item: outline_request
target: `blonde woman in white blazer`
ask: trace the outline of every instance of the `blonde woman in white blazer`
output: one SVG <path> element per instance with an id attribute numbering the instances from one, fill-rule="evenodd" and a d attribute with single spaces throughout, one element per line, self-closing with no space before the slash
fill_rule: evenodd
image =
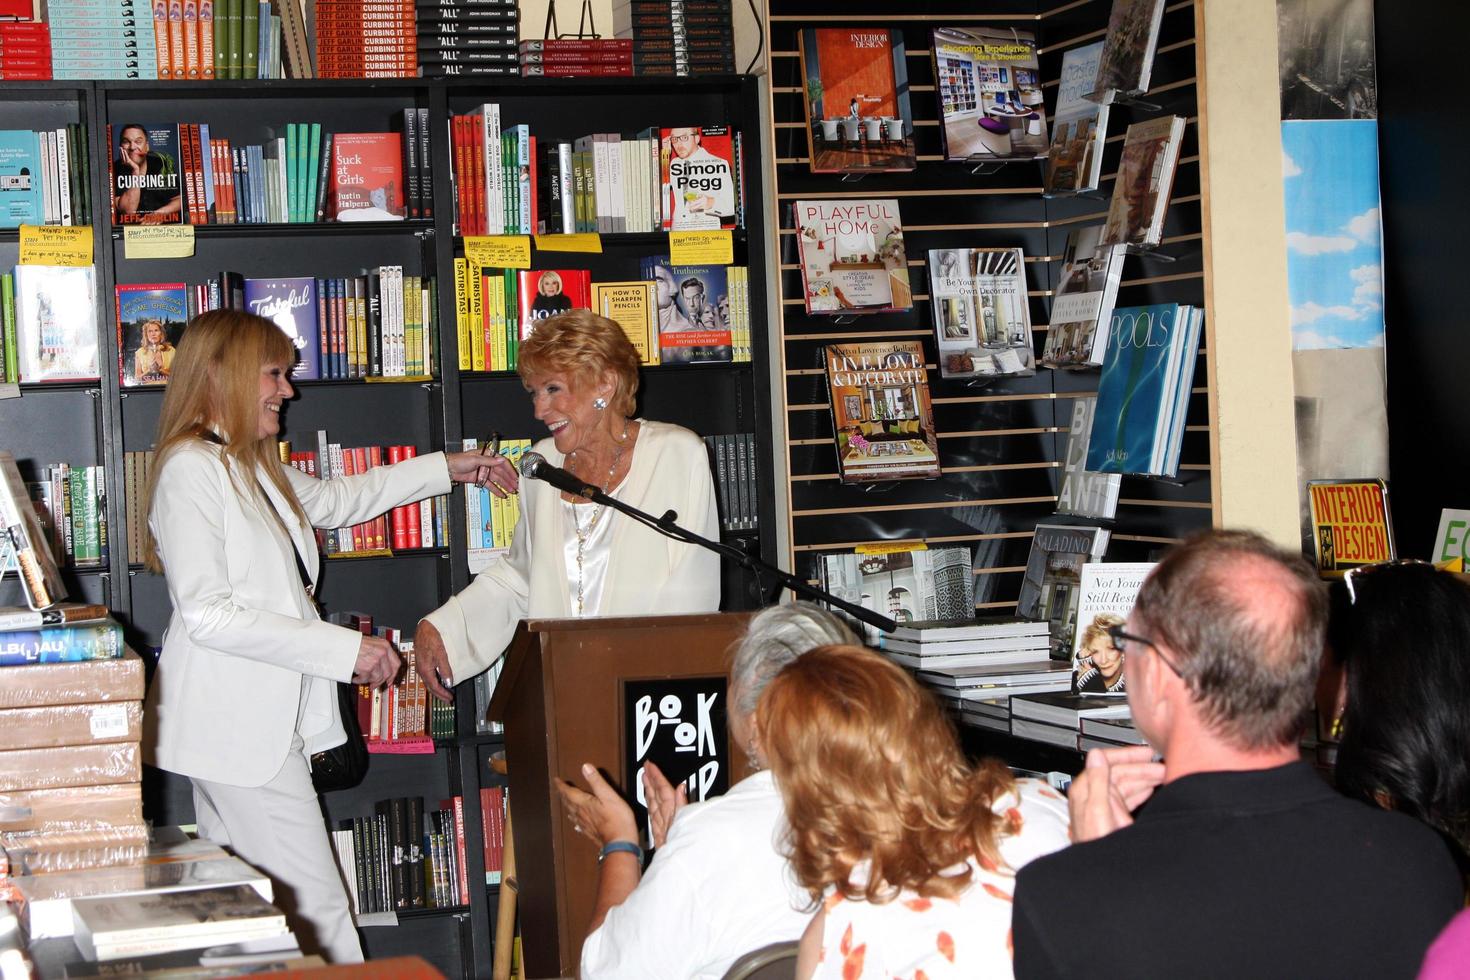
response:
<path id="1" fill-rule="evenodd" d="M 485 570 L 464 590 L 421 621 L 414 642 L 419 671 L 438 698 L 451 700 L 449 686 L 483 671 L 502 655 L 520 619 L 711 612 L 719 609 L 719 556 L 696 546 L 672 540 L 616 512 L 561 492 L 540 480 L 520 487 L 521 516 L 508 553 Z M 574 310 L 539 322 L 519 351 L 517 368 L 532 398 L 536 416 L 552 433 L 534 446 L 548 461 L 655 517 L 674 509 L 682 526 L 708 538 L 719 539 L 719 525 L 707 451 L 701 437 L 679 426 L 632 418 L 638 385 L 639 356 L 617 323 L 586 310 Z"/>
<path id="2" fill-rule="evenodd" d="M 145 759 L 156 767 L 191 778 L 200 834 L 228 847 L 274 879 L 277 899 L 305 947 L 339 961 L 361 961 L 362 955 L 309 771 L 309 756 L 345 741 L 334 683 L 384 684 L 399 670 L 399 659 L 386 641 L 321 621 L 307 588 L 316 582 L 319 560 L 312 526 L 335 527 L 361 522 L 402 504 L 449 491 L 450 484 L 491 476 L 514 481 L 508 463 L 463 453 L 431 454 L 355 477 L 320 481 L 280 463 L 276 447 L 282 404 L 295 393 L 287 379 L 295 355 L 291 342 L 273 322 L 238 310 L 203 313 L 191 323 L 178 349 L 160 418 L 155 469 L 150 488 L 146 565 L 165 574 L 173 609 L 145 711 Z"/>

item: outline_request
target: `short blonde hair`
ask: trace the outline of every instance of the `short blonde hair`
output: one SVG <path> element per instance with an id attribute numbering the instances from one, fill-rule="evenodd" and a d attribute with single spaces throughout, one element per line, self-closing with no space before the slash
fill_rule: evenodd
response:
<path id="1" fill-rule="evenodd" d="M 634 414 L 639 382 L 639 358 L 636 350 L 616 322 L 585 309 L 574 309 L 536 322 L 532 335 L 520 344 L 516 370 L 524 380 L 539 375 L 566 373 L 579 386 L 596 383 L 605 371 L 613 372 L 616 387 L 609 408 L 628 418 Z"/>

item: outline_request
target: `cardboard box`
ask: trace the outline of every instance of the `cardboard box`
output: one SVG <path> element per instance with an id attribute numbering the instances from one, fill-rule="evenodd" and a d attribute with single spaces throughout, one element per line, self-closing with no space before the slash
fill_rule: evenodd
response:
<path id="1" fill-rule="evenodd" d="M 17 749 L 141 741 L 142 704 L 136 700 L 115 702 L 71 705 L 52 705 L 30 708 L 0 709 L 0 751 Z"/>
<path id="2" fill-rule="evenodd" d="M 127 701 L 142 701 L 145 690 L 143 661 L 129 650 L 122 658 L 100 660 L 28 665 L 0 668 L 0 708 L 33 707 L 47 705 Z"/>

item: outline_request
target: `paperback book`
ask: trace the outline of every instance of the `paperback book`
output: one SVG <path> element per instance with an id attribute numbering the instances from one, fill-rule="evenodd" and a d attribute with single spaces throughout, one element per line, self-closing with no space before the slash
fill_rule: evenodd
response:
<path id="1" fill-rule="evenodd" d="M 178 130 L 175 124 L 129 123 L 117 127 L 109 126 L 109 144 L 116 148 L 110 166 L 110 182 L 112 194 L 113 220 L 115 224 L 151 224 L 180 223 L 182 219 L 183 189 Z"/>
<path id="2" fill-rule="evenodd" d="M 392 132 L 338 133 L 332 136 L 331 209 L 336 221 L 389 221 L 405 219 L 402 136 Z"/>
<path id="3" fill-rule="evenodd" d="M 660 156 L 663 192 L 663 228 L 673 230 L 735 228 L 737 224 L 737 158 L 731 129 L 725 126 L 664 128 L 660 130 Z"/>
<path id="4" fill-rule="evenodd" d="M 659 362 L 665 364 L 718 362 L 730 362 L 733 358 L 729 266 L 672 266 L 667 255 L 645 257 L 641 267 L 641 275 L 655 283 L 655 301 L 657 306 Z"/>
<path id="5" fill-rule="evenodd" d="M 115 287 L 120 359 L 120 380 L 124 387 L 167 384 L 177 347 L 189 320 L 188 286 L 182 283 L 164 284 L 123 284 Z"/>
<path id="6" fill-rule="evenodd" d="M 890 341 L 827 346 L 826 351 L 827 375 L 840 478 L 843 483 L 853 483 L 936 477 L 941 472 L 922 345 L 917 341 Z"/>
<path id="7" fill-rule="evenodd" d="M 517 274 L 517 299 L 519 330 L 519 339 L 523 341 L 534 331 L 537 321 L 574 309 L 592 309 L 591 286 L 591 272 L 583 269 L 560 269 L 556 270 L 520 270 Z"/>
<path id="8" fill-rule="evenodd" d="M 810 168 L 813 173 L 854 173 L 910 171 L 916 167 L 913 121 L 910 105 L 906 55 L 902 33 L 884 28 L 882 27 L 804 28 L 798 36 Z"/>
<path id="9" fill-rule="evenodd" d="M 656 301 L 656 284 L 648 279 L 616 282 L 594 282 L 592 286 L 594 311 L 618 324 L 638 352 L 640 364 L 659 364 L 658 307 Z"/>
<path id="10" fill-rule="evenodd" d="M 1068 431 L 1057 510 L 1058 514 L 1107 520 L 1115 518 L 1121 483 L 1121 474 L 1089 472 L 1086 467 L 1088 448 L 1096 411 L 1097 397 L 1090 395 L 1074 397 L 1070 427 Z"/>
<path id="11" fill-rule="evenodd" d="M 0 130 L 0 228 L 14 228 L 23 224 L 38 225 L 45 223 L 42 196 L 42 165 L 39 136 L 30 130 Z"/>
<path id="12" fill-rule="evenodd" d="M 972 559 L 968 547 L 927 548 L 908 550 L 822 555 L 820 572 L 823 588 L 839 598 L 875 611 L 902 623 L 973 616 L 974 606 Z M 880 635 L 876 628 L 863 624 L 870 642 L 876 642 Z"/>
<path id="13" fill-rule="evenodd" d="M 798 201 L 793 206 L 807 314 L 873 313 L 909 310 L 913 303 L 897 199 L 858 199 L 854 200 Z"/>
<path id="14" fill-rule="evenodd" d="M 1077 619 L 1078 629 L 1072 653 L 1073 691 L 1080 694 L 1119 695 L 1126 693 L 1124 666 L 1126 654 L 1115 649 L 1107 629 L 1125 624 L 1144 580 L 1156 563 L 1088 563 L 1082 565 Z"/>
<path id="15" fill-rule="evenodd" d="M 246 310 L 274 321 L 291 341 L 298 358 L 290 373 L 293 380 L 314 380 L 321 377 L 319 324 L 317 318 L 316 280 L 312 277 L 292 277 L 273 279 L 244 279 L 244 301 Z"/>
<path id="16" fill-rule="evenodd" d="M 1095 82 L 1089 98 L 1104 104 L 1138 95 L 1148 90 L 1153 63 L 1166 0 L 1114 0 Z"/>
<path id="17" fill-rule="evenodd" d="M 1152 247 L 1160 243 L 1184 128 L 1184 118 L 1177 116 L 1165 116 L 1128 126 L 1107 219 L 1101 239 L 1103 245 L 1134 245 Z"/>
<path id="18" fill-rule="evenodd" d="M 1018 248 L 966 248 L 928 251 L 931 311 L 939 354 L 941 375 L 946 378 L 992 377 L 1006 375 L 1028 376 L 1034 373 L 1034 356 L 1022 250 Z"/>
<path id="19" fill-rule="evenodd" d="M 1025 618 L 1048 623 L 1052 659 L 1071 660 L 1077 619 L 1081 568 L 1085 563 L 1101 561 L 1111 534 L 1108 530 L 1096 527 L 1050 524 L 1037 524 L 1018 600 L 1017 614 Z"/>
<path id="20" fill-rule="evenodd" d="M 1045 106 L 1038 65 L 1035 33 L 1012 28 L 970 27 L 935 27 L 932 33 L 933 63 L 941 110 L 941 139 L 946 160 L 1030 160 L 1046 154 L 1048 144 Z"/>
<path id="21" fill-rule="evenodd" d="M 1045 195 L 1058 196 L 1096 190 L 1099 184 L 1109 108 L 1087 98 L 1094 87 L 1105 41 L 1066 51 L 1063 55 L 1051 144 L 1048 151 L 1044 187 Z"/>
<path id="22" fill-rule="evenodd" d="M 1325 578 L 1341 577 L 1350 568 L 1391 560 L 1397 557 L 1390 516 L 1387 486 L 1381 478 L 1355 480 L 1313 480 L 1307 484 L 1313 542 L 1317 568 Z"/>
<path id="23" fill-rule="evenodd" d="M 1080 368 L 1100 366 L 1105 358 L 1108 340 L 1108 330 L 1121 278 L 1126 246 L 1101 244 L 1103 227 L 1094 225 L 1069 231 L 1056 291 L 1052 302 L 1049 329 L 1041 363 L 1052 368 Z"/>
<path id="24" fill-rule="evenodd" d="M 14 281 L 16 316 L 16 340 L 20 380 L 27 383 L 98 379 L 100 374 L 95 309 L 95 270 L 92 266 L 78 267 L 20 265 L 15 268 Z"/>

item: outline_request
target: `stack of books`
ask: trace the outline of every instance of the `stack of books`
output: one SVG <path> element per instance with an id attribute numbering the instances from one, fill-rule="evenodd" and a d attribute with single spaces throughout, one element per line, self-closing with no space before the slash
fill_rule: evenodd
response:
<path id="1" fill-rule="evenodd" d="M 153 18 L 149 5 L 141 0 L 119 0 L 111 5 L 90 3 L 79 0 L 53 0 L 47 5 L 46 16 L 50 32 L 52 76 L 57 79 L 153 79 L 159 75 Z M 182 19 L 182 3 L 169 4 L 178 8 Z"/>
<path id="2" fill-rule="evenodd" d="M 46 23 L 28 21 L 12 21 L 0 23 L 0 80 L 16 81 L 23 80 L 47 80 L 52 78 L 53 68 L 49 27 Z"/>
<path id="3" fill-rule="evenodd" d="M 1013 698 L 1011 704 L 1011 733 L 1016 736 L 1075 750 L 1081 747 L 1079 739 L 1083 722 L 1104 719 L 1129 721 L 1129 707 L 1125 697 L 1081 695 L 1068 692 L 1065 685 L 1060 692 L 1024 695 Z M 1109 741 L 1113 744 L 1130 744 L 1119 739 Z"/>
<path id="4" fill-rule="evenodd" d="M 374 924 L 363 916 L 416 909 L 467 906 L 469 902 L 463 798 L 458 796 L 441 801 L 436 810 L 426 811 L 423 797 L 398 797 L 376 801 L 371 814 L 341 821 L 340 828 L 332 832 L 332 841 L 358 925 Z"/>
<path id="5" fill-rule="evenodd" d="M 617 0 L 612 11 L 615 37 L 633 40 L 632 57 L 634 73 L 638 75 L 669 75 L 732 74 L 736 71 L 730 0 Z"/>
<path id="6" fill-rule="evenodd" d="M 570 39 L 524 40 L 519 43 L 520 70 L 523 77 L 616 77 L 633 75 L 633 42 L 631 38 L 610 38 Z"/>
<path id="7" fill-rule="evenodd" d="M 390 0 L 369 4 L 354 0 L 317 0 L 315 8 L 316 65 L 319 78 L 372 78 L 415 77 L 418 73 L 417 25 L 413 0 Z"/>
<path id="8" fill-rule="evenodd" d="M 1130 716 L 1083 716 L 1080 720 L 1080 734 L 1078 740 L 1078 748 L 1083 751 L 1095 748 L 1110 748 L 1125 745 L 1143 745 L 1149 743 L 1133 724 Z"/>
<path id="9" fill-rule="evenodd" d="M 514 75 L 519 72 L 517 51 L 518 23 L 517 0 L 416 0 L 418 62 L 420 75 L 424 77 L 453 76 Z"/>

